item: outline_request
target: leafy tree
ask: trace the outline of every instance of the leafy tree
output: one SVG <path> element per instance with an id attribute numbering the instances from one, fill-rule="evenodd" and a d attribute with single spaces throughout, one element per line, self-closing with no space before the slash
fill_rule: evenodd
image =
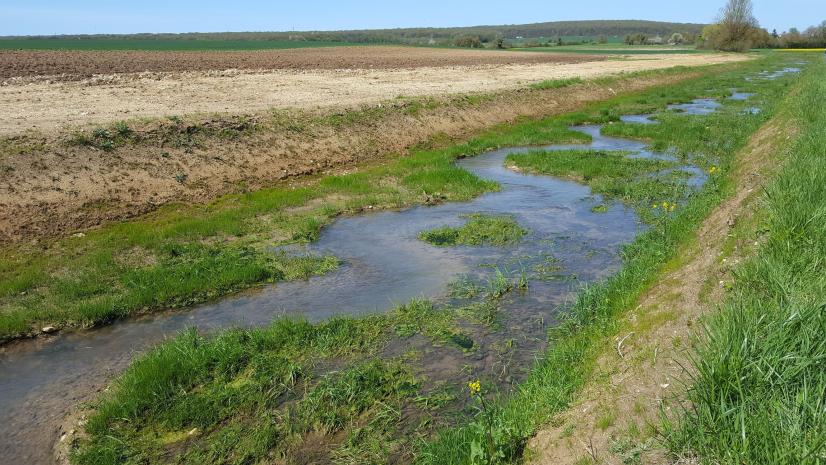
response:
<path id="1" fill-rule="evenodd" d="M 454 46 L 465 48 L 482 48 L 483 46 L 481 39 L 477 36 L 461 36 L 456 38 L 454 42 Z"/>
<path id="2" fill-rule="evenodd" d="M 719 36 L 714 48 L 727 51 L 745 51 L 751 48 L 754 38 L 755 31 L 760 27 L 753 13 L 753 6 L 751 0 L 729 0 L 721 11 L 719 24 L 721 27 Z"/>
<path id="3" fill-rule="evenodd" d="M 685 42 L 685 38 L 682 33 L 676 32 L 672 34 L 669 40 L 669 43 L 675 45 L 680 45 L 684 43 Z"/>
<path id="4" fill-rule="evenodd" d="M 643 33 L 635 33 L 626 36 L 625 41 L 626 45 L 645 45 L 648 41 L 648 36 Z"/>
<path id="5" fill-rule="evenodd" d="M 504 49 L 505 47 L 505 43 L 504 38 L 501 34 L 497 34 L 494 41 L 494 44 L 497 49 Z"/>
<path id="6" fill-rule="evenodd" d="M 728 0 L 725 6 L 721 9 L 718 21 L 714 24 L 704 27 L 701 40 L 697 44 L 702 48 L 708 48 L 718 50 L 743 52 L 748 50 L 757 42 L 763 42 L 763 33 L 753 13 L 753 6 L 751 0 Z"/>

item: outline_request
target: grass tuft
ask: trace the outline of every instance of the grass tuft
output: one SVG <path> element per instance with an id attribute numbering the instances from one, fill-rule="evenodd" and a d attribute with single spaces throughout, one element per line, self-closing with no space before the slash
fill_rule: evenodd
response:
<path id="1" fill-rule="evenodd" d="M 462 226 L 457 228 L 451 227 L 444 227 L 422 232 L 418 235 L 420 239 L 433 245 L 442 246 L 468 245 L 473 246 L 491 245 L 498 246 L 512 245 L 518 243 L 527 232 L 511 216 L 496 216 L 481 214 L 472 214 L 464 216 L 468 221 Z"/>

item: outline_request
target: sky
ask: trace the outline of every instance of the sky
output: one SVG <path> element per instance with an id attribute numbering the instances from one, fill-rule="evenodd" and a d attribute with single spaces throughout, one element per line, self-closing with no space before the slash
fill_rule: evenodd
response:
<path id="1" fill-rule="evenodd" d="M 335 0 L 274 1 L 260 0 L 151 0 L 129 1 L 97 0 L 0 0 L 0 35 L 90 34 L 103 33 L 251 31 L 328 30 L 410 27 L 443 27 L 494 24 L 518 24 L 564 20 L 603 19 L 638 19 L 705 23 L 713 21 L 725 0 L 702 0 L 680 1 L 658 0 L 594 0 L 579 2 L 567 0 L 521 0 L 514 2 L 479 0 L 472 1 L 428 0 L 405 1 Z M 826 0 L 753 0 L 756 17 L 764 28 L 783 31 L 793 27 L 804 28 L 826 20 Z"/>

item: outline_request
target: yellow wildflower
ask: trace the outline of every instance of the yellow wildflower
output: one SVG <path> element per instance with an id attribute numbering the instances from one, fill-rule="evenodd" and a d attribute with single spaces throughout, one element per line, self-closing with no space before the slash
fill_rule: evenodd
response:
<path id="1" fill-rule="evenodd" d="M 668 210 L 669 206 L 669 203 L 667 202 L 663 202 L 662 206 L 664 210 Z"/>
<path id="2" fill-rule="evenodd" d="M 481 384 L 479 380 L 468 382 L 468 386 L 472 395 L 475 395 L 480 393 L 481 389 Z"/>
<path id="3" fill-rule="evenodd" d="M 715 166 L 713 166 L 708 170 L 709 174 L 713 174 L 718 171 L 718 168 Z"/>
<path id="4" fill-rule="evenodd" d="M 676 208 L 678 206 L 674 203 L 672 203 L 669 209 L 669 210 L 673 212 Z"/>

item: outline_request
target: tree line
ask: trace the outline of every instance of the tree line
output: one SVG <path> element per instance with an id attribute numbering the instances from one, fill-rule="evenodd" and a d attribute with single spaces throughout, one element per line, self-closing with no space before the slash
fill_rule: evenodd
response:
<path id="1" fill-rule="evenodd" d="M 701 48 L 725 51 L 746 51 L 753 48 L 815 48 L 826 47 L 826 21 L 822 21 L 819 25 L 809 27 L 802 33 L 795 28 L 781 34 L 774 30 L 770 32 L 760 26 L 753 13 L 753 6 L 751 0 L 729 0 L 721 10 L 717 22 L 704 28 L 696 44 Z"/>

